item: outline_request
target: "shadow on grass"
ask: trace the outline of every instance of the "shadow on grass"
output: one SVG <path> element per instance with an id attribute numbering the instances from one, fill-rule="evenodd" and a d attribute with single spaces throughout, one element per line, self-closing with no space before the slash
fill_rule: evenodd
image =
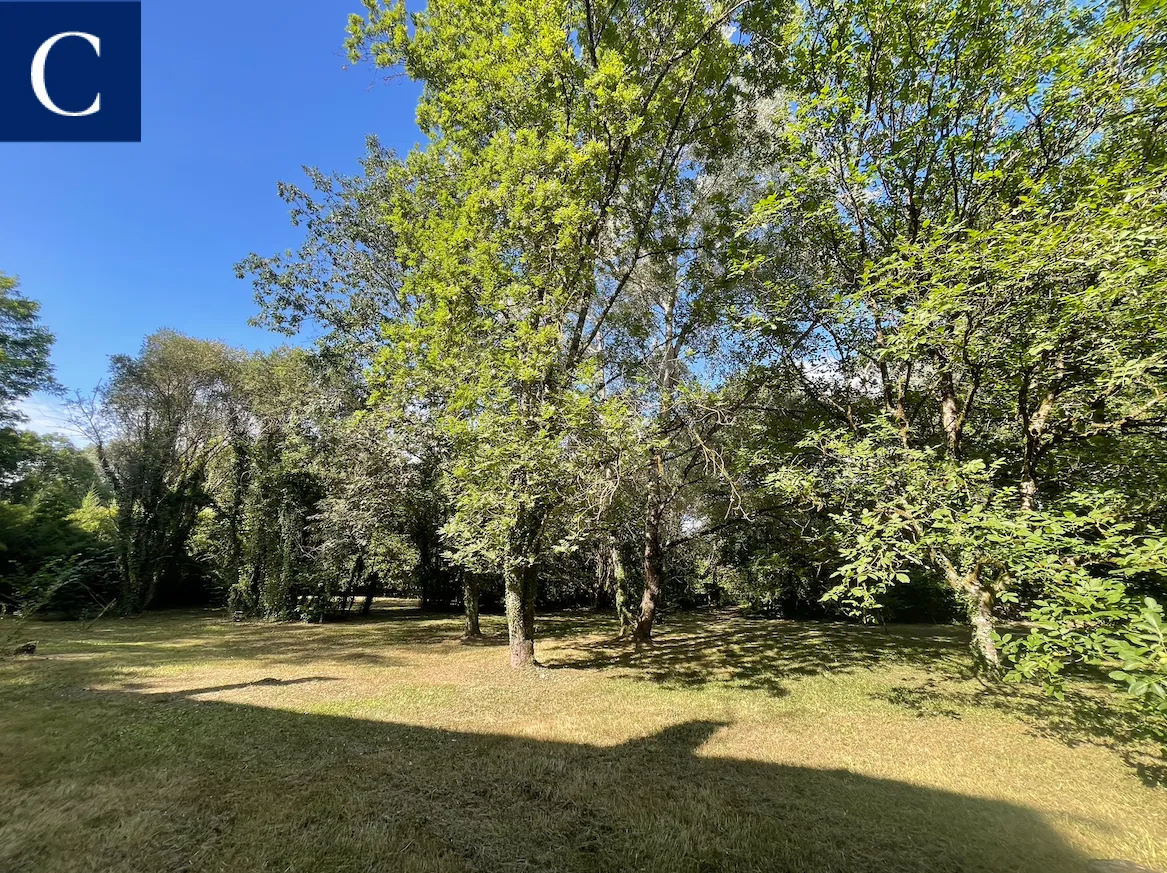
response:
<path id="1" fill-rule="evenodd" d="M 820 770 L 701 756 L 700 747 L 723 724 L 692 721 L 610 748 L 452 731 L 191 699 L 205 689 L 176 695 L 95 692 L 64 700 L 24 694 L 19 716 L 11 718 L 0 773 L 10 787 L 0 795 L 0 868 L 13 873 L 152 870 L 435 871 L 752 871 L 869 873 L 963 871 L 1082 871 L 1085 863 L 1032 809 L 833 770 Z M 76 738 L 64 751 L 45 737 L 49 722 Z"/>
<path id="2" fill-rule="evenodd" d="M 651 648 L 636 649 L 630 640 L 613 639 L 615 624 L 610 617 L 580 610 L 539 615 L 538 639 L 560 644 L 550 656 L 537 642 L 537 655 L 546 666 L 591 669 L 618 668 L 635 676 L 671 686 L 698 686 L 713 682 L 728 682 L 782 696 L 784 681 L 812 675 L 875 668 L 888 663 L 907 663 L 955 675 L 966 667 L 966 634 L 961 628 L 922 626 L 873 627 L 823 622 L 802 622 L 746 618 L 732 612 L 680 614 L 670 617 Z M 464 641 L 461 617 L 423 611 L 414 605 L 377 606 L 370 615 L 322 625 L 231 621 L 224 611 L 157 613 L 145 619 L 113 619 L 93 627 L 85 641 L 70 644 L 74 650 L 127 656 L 136 665 L 236 659 L 264 663 L 307 657 L 379 666 L 395 663 L 389 653 L 396 647 L 424 647 L 460 644 L 503 648 L 507 643 L 504 627 L 486 627 L 498 617 L 484 617 L 484 637 Z"/>
<path id="3" fill-rule="evenodd" d="M 435 615 L 412 608 L 377 609 L 370 616 L 323 624 L 287 622 L 235 621 L 223 610 L 178 611 L 150 613 L 140 617 L 106 619 L 88 628 L 81 639 L 65 636 L 69 650 L 64 656 L 102 655 L 114 660 L 124 658 L 136 665 L 179 664 L 215 660 L 244 660 L 261 665 L 267 662 L 280 664 L 303 658 L 320 658 L 371 666 L 391 666 L 399 660 L 388 653 L 397 646 L 419 646 L 457 642 L 461 628 L 446 615 Z M 40 652 L 51 657 L 58 656 L 53 644 L 54 631 L 69 628 L 68 624 L 52 622 L 39 626 L 46 638 Z"/>
<path id="4" fill-rule="evenodd" d="M 463 636 L 459 640 L 460 644 L 466 646 L 491 648 L 492 647 L 505 647 L 509 645 L 509 639 L 503 634 L 484 633 L 478 636 L 470 637 Z"/>
<path id="5" fill-rule="evenodd" d="M 611 638 L 616 626 L 610 617 L 580 610 L 539 615 L 539 638 L 556 644 L 553 649 L 536 647 L 544 666 L 617 671 L 623 676 L 681 688 L 723 683 L 782 697 L 790 681 L 826 673 L 839 674 L 899 664 L 928 671 L 929 678 L 879 693 L 880 698 L 921 716 L 958 719 L 969 709 L 992 708 L 1020 719 L 1034 735 L 1057 739 L 1071 746 L 1086 742 L 1113 750 L 1148 786 L 1167 785 L 1167 763 L 1143 723 L 1120 707 L 1117 697 L 1070 692 L 1066 701 L 1051 700 L 1033 688 L 1013 686 L 984 687 L 976 683 L 953 681 L 968 676 L 967 635 L 962 627 L 910 625 L 879 627 L 823 622 L 797 622 L 744 617 L 732 611 L 676 614 L 662 627 L 653 647 L 637 650 L 630 641 Z M 113 620 L 95 626 L 85 641 L 71 644 L 72 653 L 48 656 L 46 662 L 100 653 L 104 681 L 121 677 L 117 668 L 239 659 L 255 665 L 257 672 L 306 658 L 373 667 L 398 664 L 397 647 L 420 649 L 456 645 L 505 647 L 507 637 L 495 617 L 483 617 L 493 627 L 479 640 L 463 641 L 461 617 L 423 612 L 411 603 L 379 604 L 370 616 L 322 626 L 234 622 L 221 612 L 160 613 L 144 619 Z M 52 653 L 51 640 L 43 650 Z"/>
<path id="6" fill-rule="evenodd" d="M 966 630 L 955 626 L 914 625 L 868 626 L 838 623 L 745 618 L 729 610 L 721 613 L 692 613 L 676 616 L 659 634 L 651 647 L 637 648 L 630 640 L 608 638 L 578 642 L 551 665 L 588 669 L 619 669 L 627 676 L 646 679 L 670 687 L 699 687 L 717 681 L 781 696 L 787 694 L 786 682 L 826 673 L 839 674 L 897 664 L 926 669 L 933 677 L 915 685 L 900 685 L 879 697 L 920 716 L 959 719 L 969 709 L 990 708 L 1020 719 L 1032 735 L 1055 739 L 1073 747 L 1085 742 L 1112 750 L 1150 787 L 1167 786 L 1167 762 L 1163 757 L 1162 740 L 1138 715 L 1123 706 L 1123 698 L 1100 689 L 1095 694 L 1070 690 L 1063 701 L 1054 699 L 1029 686 L 952 681 L 972 677 Z M 585 614 L 568 613 L 540 620 L 546 636 L 565 641 L 597 629 L 596 618 Z"/>
<path id="7" fill-rule="evenodd" d="M 967 646 L 963 629 L 935 626 L 898 626 L 885 628 L 824 622 L 802 622 L 746 618 L 731 612 L 680 615 L 659 631 L 651 646 L 637 648 L 629 639 L 605 639 L 577 643 L 567 654 L 560 653 L 553 665 L 587 669 L 620 669 L 667 686 L 694 687 L 720 681 L 781 696 L 786 693 L 784 681 L 826 673 L 843 673 L 893 663 L 921 666 L 955 675 L 965 669 Z M 571 615 L 541 620 L 541 627 L 551 638 L 566 639 L 596 627 L 595 619 Z"/>
<path id="8" fill-rule="evenodd" d="M 1129 707 L 1121 696 L 1100 690 L 1092 692 L 1068 689 L 1063 700 L 1052 698 L 1032 687 L 1012 685 L 964 688 L 928 680 L 919 685 L 898 685 L 883 697 L 890 702 L 914 712 L 920 717 L 940 717 L 960 720 L 962 712 L 974 708 L 992 709 L 1020 719 L 1031 735 L 1057 740 L 1071 747 L 1087 744 L 1111 750 L 1149 787 L 1167 787 L 1167 760 L 1164 756 L 1162 726 L 1157 729 L 1136 711 Z"/>

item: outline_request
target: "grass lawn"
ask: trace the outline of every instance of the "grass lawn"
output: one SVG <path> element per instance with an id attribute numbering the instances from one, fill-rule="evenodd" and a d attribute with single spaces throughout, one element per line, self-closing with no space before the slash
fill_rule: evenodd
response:
<path id="1" fill-rule="evenodd" d="M 1119 858 L 1167 870 L 1167 789 L 1153 786 L 1163 763 L 1124 737 L 1128 728 L 1085 689 L 1063 704 L 1029 692 L 989 691 L 962 674 L 965 650 L 960 629 L 928 627 L 875 628 L 743 619 L 730 614 L 678 616 L 661 627 L 656 649 L 639 653 L 613 639 L 609 618 L 571 612 L 540 618 L 539 670 L 509 671 L 501 618 L 484 617 L 485 644 L 462 645 L 459 618 L 428 616 L 387 600 L 371 619 L 319 626 L 233 623 L 219 612 L 161 614 L 95 624 L 29 623 L 21 637 L 40 640 L 37 656 L 0 662 L 0 869 L 6 873 L 237 871 L 731 871 L 1082 871 L 1090 859 Z"/>

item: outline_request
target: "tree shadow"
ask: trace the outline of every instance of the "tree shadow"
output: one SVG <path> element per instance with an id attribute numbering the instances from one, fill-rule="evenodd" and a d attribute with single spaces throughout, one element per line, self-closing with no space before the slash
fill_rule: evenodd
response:
<path id="1" fill-rule="evenodd" d="M 957 675 L 966 669 L 967 643 L 963 629 L 938 626 L 913 626 L 875 627 L 840 623 L 746 618 L 730 611 L 717 614 L 690 614 L 675 617 L 655 638 L 651 646 L 637 647 L 631 640 L 611 638 L 575 643 L 568 652 L 557 652 L 553 665 L 581 669 L 615 669 L 671 687 L 699 687 L 712 682 L 729 683 L 779 696 L 786 694 L 785 681 L 827 673 L 841 673 L 875 668 L 886 663 L 910 664 Z M 550 617 L 539 625 L 547 637 L 562 639 L 582 633 L 588 622 L 579 616 Z"/>
<path id="2" fill-rule="evenodd" d="M 837 770 L 822 770 L 705 756 L 700 748 L 724 723 L 692 721 L 611 748 L 455 731 L 194 699 L 200 690 L 176 693 L 88 692 L 69 701 L 71 723 L 93 725 L 66 753 L 44 748 L 43 722 L 36 712 L 18 724 L 0 772 L 19 765 L 26 778 L 0 798 L 0 867 L 13 873 L 107 871 L 262 869 L 308 871 L 372 870 L 580 871 L 784 871 L 788 873 L 934 873 L 964 871 L 1082 871 L 1086 862 L 1031 809 Z M 53 707 L 28 699 L 46 718 Z M 116 826 L 111 814 L 134 822 Z"/>
<path id="3" fill-rule="evenodd" d="M 291 679 L 280 679 L 268 677 L 252 681 L 226 684 L 169 692 L 147 692 L 148 686 L 141 683 L 122 683 L 121 689 L 129 692 L 145 694 L 152 700 L 168 701 L 183 698 L 192 698 L 202 695 L 239 690 L 267 687 L 281 687 L 340 681 L 336 677 L 314 676 Z"/>
<path id="4" fill-rule="evenodd" d="M 89 627 L 81 638 L 69 640 L 70 655 L 62 656 L 53 652 L 53 634 L 49 634 L 40 656 L 49 660 L 62 657 L 97 656 L 114 661 L 124 656 L 138 666 L 202 662 L 210 656 L 219 661 L 240 660 L 260 666 L 285 664 L 288 660 L 321 659 L 372 666 L 391 666 L 401 660 L 387 653 L 399 645 L 422 645 L 455 642 L 459 634 L 457 627 L 447 619 L 403 609 L 335 624 L 284 623 L 234 620 L 223 610 L 179 611 L 149 614 L 146 618 L 110 618 Z M 57 630 L 49 624 L 46 630 Z"/>
<path id="5" fill-rule="evenodd" d="M 612 639 L 613 620 L 589 611 L 576 610 L 539 615 L 539 638 L 554 645 L 537 647 L 544 667 L 615 671 L 622 676 L 680 689 L 723 683 L 783 697 L 791 680 L 827 673 L 838 674 L 900 664 L 928 671 L 928 678 L 903 684 L 876 696 L 921 717 L 959 718 L 968 709 L 991 708 L 1019 719 L 1033 735 L 1057 739 L 1071 746 L 1086 742 L 1112 750 L 1147 786 L 1167 786 L 1167 761 L 1143 722 L 1110 694 L 1087 694 L 1071 689 L 1064 701 L 1052 700 L 1033 688 L 949 681 L 968 677 L 967 637 L 963 628 L 913 625 L 881 627 L 825 622 L 798 622 L 744 617 L 731 610 L 670 615 L 652 648 L 637 650 L 630 640 Z M 403 663 L 397 648 L 505 647 L 505 631 L 494 617 L 485 617 L 483 639 L 463 642 L 459 617 L 426 613 L 409 604 L 394 604 L 367 617 L 331 625 L 297 625 L 231 621 L 224 612 L 182 612 L 155 614 L 148 619 L 115 619 L 93 626 L 82 641 L 70 641 L 71 653 L 53 655 L 51 639 L 34 659 L 44 668 L 59 668 L 62 675 L 77 667 L 77 658 L 94 659 L 107 681 L 125 682 L 124 668 L 195 665 L 208 661 L 242 661 L 259 677 L 297 661 L 380 667 Z"/>
<path id="6" fill-rule="evenodd" d="M 1035 688 L 1004 684 L 977 688 L 942 685 L 932 678 L 916 685 L 901 684 L 881 697 L 889 702 L 913 711 L 920 717 L 941 717 L 959 720 L 962 712 L 974 708 L 991 709 L 1019 719 L 1030 735 L 1059 741 L 1072 748 L 1085 744 L 1107 749 L 1115 754 L 1149 787 L 1167 787 L 1167 760 L 1164 755 L 1162 734 L 1120 696 L 1103 689 L 1085 690 L 1067 687 L 1063 699 L 1052 698 Z"/>
<path id="7" fill-rule="evenodd" d="M 577 612 L 540 617 L 540 629 L 545 637 L 572 644 L 557 652 L 548 666 L 620 671 L 622 675 L 680 689 L 722 682 L 780 697 L 787 694 L 789 681 L 826 673 L 839 674 L 897 664 L 928 670 L 929 678 L 916 684 L 902 684 L 877 697 L 920 716 L 960 720 L 969 709 L 989 708 L 1020 719 L 1031 735 L 1055 739 L 1073 747 L 1086 742 L 1113 751 L 1148 787 L 1167 786 L 1167 766 L 1160 738 L 1136 712 L 1124 707 L 1122 698 L 1101 688 L 1091 692 L 1069 688 L 1064 700 L 1053 699 L 1031 686 L 950 681 L 971 678 L 966 629 L 953 626 L 915 625 L 870 626 L 818 621 L 789 621 L 747 617 L 728 611 L 675 615 L 649 647 L 637 648 L 630 639 L 594 638 L 597 625 L 596 618 Z"/>

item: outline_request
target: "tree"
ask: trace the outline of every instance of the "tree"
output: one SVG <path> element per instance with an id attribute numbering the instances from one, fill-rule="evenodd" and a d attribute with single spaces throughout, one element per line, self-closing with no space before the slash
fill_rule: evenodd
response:
<path id="1" fill-rule="evenodd" d="M 411 554 L 416 554 L 416 581 L 424 606 L 447 606 L 456 596 L 458 570 L 446 556 L 440 532 L 449 515 L 439 479 L 444 450 L 432 427 L 424 421 L 359 414 L 369 400 L 368 369 L 384 341 L 382 326 L 388 320 L 407 318 L 412 302 L 400 296 L 403 272 L 399 263 L 398 234 L 384 218 L 384 208 L 405 190 L 406 170 L 397 157 L 370 138 L 361 175 L 330 177 L 311 169 L 311 194 L 290 183 L 280 185 L 280 195 L 292 206 L 293 224 L 307 228 L 305 238 L 296 253 L 264 258 L 254 253 L 236 265 L 239 276 L 252 275 L 261 312 L 257 322 L 292 337 L 310 325 L 317 335 L 313 366 L 319 375 L 345 384 L 349 397 L 343 408 L 318 409 L 316 425 L 327 433 L 329 447 L 320 458 L 329 484 L 325 501 L 337 524 L 350 511 L 361 516 L 366 547 L 382 526 L 409 537 Z M 362 560 L 362 571 L 369 580 L 382 574 Z M 400 563 L 386 569 L 385 582 L 397 578 Z"/>
<path id="2" fill-rule="evenodd" d="M 74 405 L 76 420 L 95 447 L 100 466 L 116 502 L 116 546 L 121 584 L 119 609 L 130 614 L 149 607 L 161 590 L 171 598 L 180 597 L 183 584 L 196 582 L 186 565 L 189 541 L 202 509 L 208 505 L 207 478 L 209 461 L 226 447 L 222 418 L 236 353 L 221 344 L 195 340 L 170 331 L 161 331 L 146 339 L 138 356 L 117 355 L 111 359 L 111 376 L 92 400 Z"/>
<path id="3" fill-rule="evenodd" d="M 12 406 L 35 391 L 56 388 L 49 357 L 54 337 L 39 321 L 39 304 L 26 298 L 18 291 L 19 283 L 15 278 L 0 273 L 0 427 L 8 427 L 21 420 L 21 416 Z"/>
<path id="4" fill-rule="evenodd" d="M 445 529 L 459 561 L 471 567 L 483 561 L 504 574 L 512 665 L 533 662 L 534 606 L 539 563 L 577 537 L 571 519 L 587 514 L 593 470 L 616 452 L 615 439 L 629 425 L 626 406 L 616 394 L 603 395 L 605 334 L 617 328 L 613 315 L 648 262 L 662 257 L 677 193 L 730 126 L 738 83 L 735 60 L 744 50 L 728 36 L 739 7 L 693 3 L 598 6 L 570 3 L 440 4 L 410 15 L 401 3 L 386 7 L 370 2 L 367 19 L 353 16 L 349 52 L 384 67 L 398 67 L 425 84 L 417 118 L 430 142 L 406 160 L 411 184 L 385 211 L 398 239 L 410 316 L 387 327 L 390 344 L 378 359 L 377 398 L 424 406 L 453 446 L 454 516 Z"/>
<path id="5" fill-rule="evenodd" d="M 845 584 L 830 594 L 871 610 L 891 586 L 909 581 L 905 559 L 939 575 L 967 603 L 981 662 L 999 668 L 992 623 L 1002 580 L 1020 577 L 1033 554 L 1025 544 L 1072 493 L 1112 487 L 1118 470 L 1098 463 L 1099 452 L 1162 431 L 1163 357 L 1154 337 L 1162 328 L 1160 244 L 1161 154 L 1144 128 L 1161 124 L 1162 46 L 1153 38 L 1158 14 L 1143 6 L 948 2 L 890 3 L 847 0 L 799 8 L 789 34 L 790 93 L 775 106 L 773 168 L 781 180 L 744 229 L 761 251 L 756 261 L 777 275 L 754 315 L 754 325 L 772 338 L 783 384 L 795 383 L 833 426 L 830 439 L 803 442 L 794 466 L 836 465 L 827 491 L 810 502 L 831 517 Z M 894 422 L 899 447 L 887 443 L 884 421 Z M 1042 486 L 1041 478 L 1055 473 L 1067 479 Z M 789 485 L 785 472 L 774 479 L 781 491 Z"/>

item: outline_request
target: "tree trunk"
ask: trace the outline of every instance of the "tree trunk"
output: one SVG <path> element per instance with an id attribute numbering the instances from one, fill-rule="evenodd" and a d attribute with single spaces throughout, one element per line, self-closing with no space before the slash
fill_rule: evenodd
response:
<path id="1" fill-rule="evenodd" d="M 534 624 L 535 612 L 534 607 L 536 574 L 532 566 L 511 564 L 504 571 L 505 604 L 510 646 L 510 660 L 512 668 L 520 668 L 534 665 L 534 639 L 535 631 Z"/>
<path id="2" fill-rule="evenodd" d="M 1038 468 L 1047 447 L 1044 440 L 1046 428 L 1059 396 L 1065 369 L 1063 357 L 1059 354 L 1056 359 L 1053 375 L 1045 392 L 1034 409 L 1030 404 L 1030 395 L 1033 372 L 1028 370 L 1022 377 L 1018 399 L 1018 412 L 1024 432 L 1025 444 L 1019 487 L 1020 505 L 1023 511 L 1034 511 L 1037 507 L 1038 481 Z"/>
<path id="3" fill-rule="evenodd" d="M 429 544 L 428 532 L 423 530 L 415 539 L 419 554 L 418 564 L 419 568 L 418 576 L 421 590 L 420 595 L 421 606 L 423 610 L 428 608 L 431 604 L 432 592 L 434 585 L 435 572 Z"/>
<path id="4" fill-rule="evenodd" d="M 249 460 L 249 441 L 236 414 L 232 419 L 232 483 L 233 487 L 228 515 L 228 566 L 227 573 L 232 591 L 237 591 L 242 581 L 244 544 L 242 540 L 243 532 L 243 517 L 247 487 Z"/>
<path id="5" fill-rule="evenodd" d="M 960 457 L 963 426 L 963 416 L 957 396 L 951 372 L 946 370 L 940 374 L 939 385 L 940 393 L 942 422 L 946 437 L 948 456 L 954 459 Z"/>
<path id="6" fill-rule="evenodd" d="M 939 560 L 949 585 L 961 596 L 965 604 L 972 633 L 970 642 L 976 670 L 994 679 L 1001 674 L 1001 662 L 993 637 L 995 627 L 993 614 L 994 596 L 992 590 L 983 584 L 980 577 L 982 568 L 979 564 L 962 576 L 948 559 L 941 556 Z"/>
<path id="7" fill-rule="evenodd" d="M 634 639 L 641 644 L 651 644 L 652 632 L 663 580 L 663 565 L 660 541 L 660 525 L 662 509 L 655 495 L 649 499 L 647 510 L 644 537 L 644 587 L 639 614 L 634 632 Z"/>
<path id="8" fill-rule="evenodd" d="M 1027 464 L 1027 469 L 1023 471 L 1023 475 L 1019 484 L 1020 506 L 1023 511 L 1032 511 L 1036 509 L 1037 503 L 1037 484 L 1036 477 L 1032 469 Z"/>
<path id="9" fill-rule="evenodd" d="M 479 604 L 480 582 L 478 575 L 469 571 L 463 571 L 463 597 L 465 620 L 464 639 L 469 639 L 481 637 L 479 622 Z"/>
<path id="10" fill-rule="evenodd" d="M 639 615 L 634 632 L 634 638 L 638 644 L 651 644 L 653 625 L 663 582 L 663 558 L 661 542 L 661 528 L 666 504 L 664 460 L 665 452 L 658 438 L 653 448 L 649 472 L 651 483 L 645 509 L 644 536 L 644 586 Z M 669 428 L 676 377 L 677 340 L 674 321 L 676 298 L 675 285 L 664 308 L 664 350 L 659 374 L 660 396 L 657 426 L 660 438 L 667 433 Z"/>
<path id="11" fill-rule="evenodd" d="M 1025 448 L 1019 485 L 1020 506 L 1022 510 L 1032 511 L 1037 509 L 1038 480 L 1038 470 L 1040 459 L 1043 453 L 1042 440 L 1045 421 L 1048 416 L 1044 402 L 1036 414 L 1026 423 L 1025 434 Z M 1052 407 L 1052 400 L 1048 406 Z"/>
<path id="12" fill-rule="evenodd" d="M 992 592 L 975 585 L 968 593 L 969 616 L 973 632 L 972 643 L 973 653 L 979 668 L 993 678 L 1001 673 L 1001 661 L 993 638 L 994 628 L 994 620 L 992 612 L 993 600 Z"/>
<path id="13" fill-rule="evenodd" d="M 595 551 L 596 575 L 593 593 L 593 611 L 597 612 L 601 610 L 607 592 L 611 586 L 612 570 L 606 544 L 600 542 Z"/>
<path id="14" fill-rule="evenodd" d="M 355 602 L 358 590 L 362 587 L 365 579 L 365 572 L 366 566 L 363 554 L 358 554 L 351 571 L 347 592 L 343 596 L 341 605 L 342 611 L 347 613 Z M 360 614 L 365 614 L 363 606 Z"/>
<path id="15" fill-rule="evenodd" d="M 248 586 L 249 612 L 254 615 L 266 611 L 266 607 L 261 608 L 263 597 L 266 555 L 266 539 L 262 531 L 255 536 L 256 542 L 253 550 L 251 571 Z"/>

